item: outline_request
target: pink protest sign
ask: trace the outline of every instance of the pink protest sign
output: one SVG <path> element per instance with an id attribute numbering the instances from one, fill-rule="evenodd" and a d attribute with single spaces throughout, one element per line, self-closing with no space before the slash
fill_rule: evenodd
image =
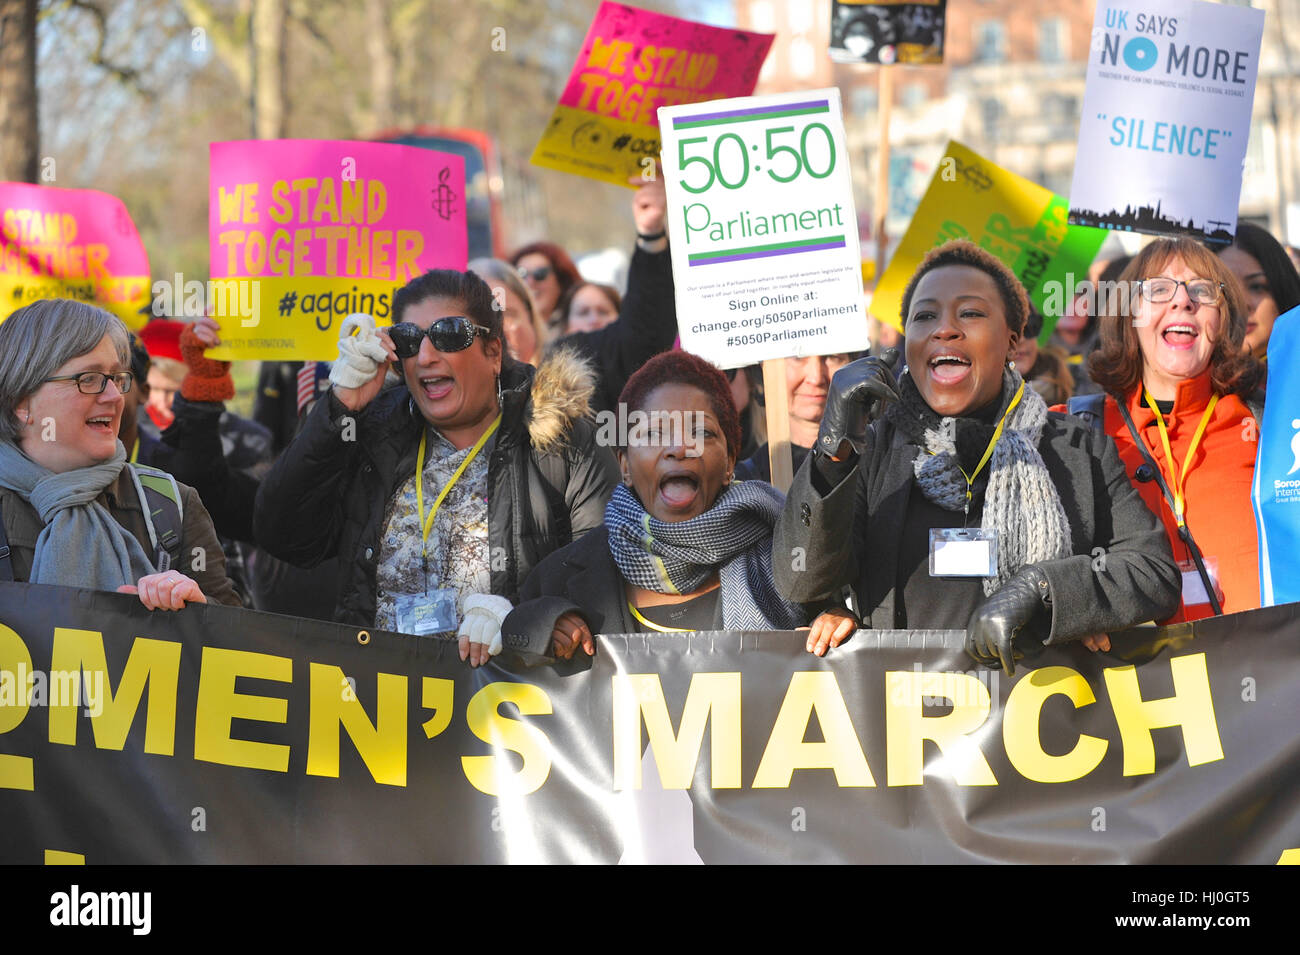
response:
<path id="1" fill-rule="evenodd" d="M 536 164 L 622 185 L 643 170 L 642 158 L 657 158 L 660 148 L 656 112 L 659 107 L 749 95 L 753 90 L 773 36 L 717 27 L 604 1 L 598 9 L 560 101 L 531 159 Z"/>
<path id="2" fill-rule="evenodd" d="M 349 141 L 281 140 L 212 143 L 210 150 L 210 265 L 223 344 L 217 358 L 328 359 L 336 356 L 338 326 L 349 313 L 365 312 L 384 325 L 390 318 L 393 291 L 432 267 L 463 270 L 468 260 L 463 158 L 411 146 Z"/>
<path id="3" fill-rule="evenodd" d="M 150 302 L 149 261 L 138 231 L 120 198 L 94 190 L 61 188 L 3 181 L 0 185 L 0 320 L 28 303 L 45 298 L 68 298 L 88 302 L 112 311 L 134 329 L 143 326 L 146 317 L 139 312 Z"/>

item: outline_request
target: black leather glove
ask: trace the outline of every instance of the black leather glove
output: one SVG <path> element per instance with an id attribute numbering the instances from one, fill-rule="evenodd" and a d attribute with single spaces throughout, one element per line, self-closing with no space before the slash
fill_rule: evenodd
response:
<path id="1" fill-rule="evenodd" d="M 878 402 L 888 400 L 900 400 L 896 385 L 895 369 L 899 359 L 899 350 L 891 347 L 879 358 L 869 357 L 853 361 L 837 371 L 832 378 L 817 440 L 817 450 L 828 456 L 836 456 L 842 442 L 848 441 L 856 453 L 861 453 L 865 445 L 866 433 L 873 406 Z"/>
<path id="2" fill-rule="evenodd" d="M 966 652 L 979 663 L 995 669 L 1001 667 L 1009 676 L 1014 674 L 1014 659 L 1023 657 L 1025 645 L 1033 643 L 1040 645 L 1049 632 L 1040 619 L 1034 627 L 1035 618 L 1045 609 L 1050 627 L 1051 595 L 1048 579 L 1040 568 L 1031 564 L 1021 568 L 1005 584 L 973 612 L 967 625 Z"/>

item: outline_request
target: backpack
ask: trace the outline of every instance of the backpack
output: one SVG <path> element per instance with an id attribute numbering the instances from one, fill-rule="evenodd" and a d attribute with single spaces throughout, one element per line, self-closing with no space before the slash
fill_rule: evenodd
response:
<path id="1" fill-rule="evenodd" d="M 165 572 L 178 563 L 181 558 L 183 509 L 179 487 L 172 475 L 153 467 L 130 462 L 129 467 L 154 552 L 154 562 L 158 572 Z M 0 514 L 0 581 L 12 582 L 15 578 L 12 565 L 11 552 Z"/>
<path id="2" fill-rule="evenodd" d="M 1090 394 L 1073 396 L 1067 400 L 1067 412 L 1079 418 L 1096 433 L 1101 433 L 1104 426 L 1104 402 L 1107 395 L 1103 393 Z M 1252 395 L 1244 401 L 1255 420 L 1257 426 L 1261 423 L 1263 414 L 1263 402 L 1258 399 L 1258 395 Z"/>

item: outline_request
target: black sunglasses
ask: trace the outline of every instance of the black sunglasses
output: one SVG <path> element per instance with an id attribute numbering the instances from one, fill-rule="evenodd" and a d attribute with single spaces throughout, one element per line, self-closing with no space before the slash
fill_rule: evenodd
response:
<path id="1" fill-rule="evenodd" d="M 403 359 L 415 356 L 419 351 L 422 339 L 427 336 L 437 351 L 448 353 L 465 350 L 472 345 L 477 334 L 490 339 L 492 335 L 491 329 L 475 324 L 462 315 L 440 318 L 425 329 L 411 323 L 404 322 L 391 326 L 388 331 L 398 358 Z"/>
<path id="2" fill-rule="evenodd" d="M 550 266 L 541 266 L 530 270 L 522 267 L 518 267 L 518 273 L 521 279 L 527 280 L 531 277 L 532 281 L 539 282 L 543 281 L 550 276 L 552 269 Z"/>

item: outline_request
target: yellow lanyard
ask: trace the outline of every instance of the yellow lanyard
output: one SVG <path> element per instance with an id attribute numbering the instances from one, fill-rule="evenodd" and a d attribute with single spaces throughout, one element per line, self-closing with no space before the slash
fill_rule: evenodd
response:
<path id="1" fill-rule="evenodd" d="M 138 436 L 133 445 L 129 461 L 132 463 L 137 463 L 139 444 L 139 439 Z"/>
<path id="2" fill-rule="evenodd" d="M 499 426 L 503 417 L 499 414 L 489 427 L 473 446 L 470 452 L 458 467 L 439 493 L 426 520 L 424 515 L 423 492 L 423 472 L 426 447 L 427 429 L 422 433 L 418 452 L 416 470 L 416 485 L 417 503 L 420 523 L 423 529 L 422 544 L 422 558 L 427 560 L 427 541 L 432 529 L 437 512 L 450 490 Z"/>
<path id="3" fill-rule="evenodd" d="M 637 621 L 655 631 L 664 633 L 675 632 L 695 632 L 688 629 L 682 628 L 673 628 L 660 626 L 643 617 L 629 599 L 628 604 L 628 608 Z"/>
<path id="4" fill-rule="evenodd" d="M 973 485 L 975 480 L 989 461 L 997 443 L 1002 435 L 1007 420 L 1022 398 L 1025 386 L 1023 379 L 1013 398 L 996 427 L 993 435 L 983 455 L 973 473 L 968 474 L 957 464 L 967 483 L 965 506 L 965 512 L 968 516 L 971 502 Z"/>
<path id="5" fill-rule="evenodd" d="M 1184 494 L 1185 481 L 1193 458 L 1219 398 L 1218 394 L 1212 396 L 1195 432 L 1182 465 L 1181 473 L 1175 472 L 1171 447 L 1163 417 L 1149 392 L 1144 392 L 1146 402 L 1155 415 L 1169 471 L 1169 481 L 1173 485 L 1174 499 L 1174 515 L 1180 528 L 1184 526 L 1185 501 Z"/>

